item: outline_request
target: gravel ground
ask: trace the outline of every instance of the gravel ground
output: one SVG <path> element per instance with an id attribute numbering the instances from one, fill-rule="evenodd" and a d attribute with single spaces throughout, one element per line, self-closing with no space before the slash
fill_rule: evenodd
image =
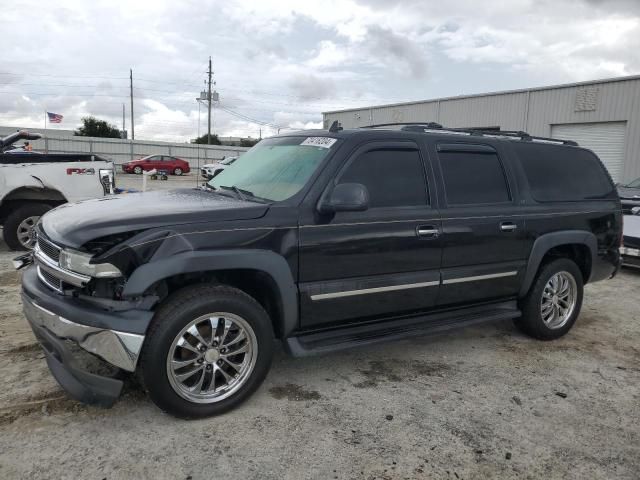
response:
<path id="1" fill-rule="evenodd" d="M 195 421 L 179 421 L 159 411 L 131 381 L 121 399 L 110 411 L 86 406 L 69 399 L 50 376 L 41 352 L 22 315 L 19 294 L 19 275 L 10 268 L 13 255 L 0 243 L 0 377 L 5 380 L 0 396 L 0 478 L 5 479 L 124 479 L 133 478 L 210 479 L 214 478 L 269 479 L 541 478 L 636 479 L 640 477 L 640 312 L 637 295 L 640 285 L 640 272 L 624 271 L 614 280 L 587 286 L 583 311 L 574 329 L 563 339 L 552 342 L 537 342 L 519 334 L 509 322 L 463 330 L 436 337 L 414 339 L 330 355 L 300 359 L 289 358 L 279 348 L 271 372 L 260 390 L 241 407 L 220 417 Z"/>

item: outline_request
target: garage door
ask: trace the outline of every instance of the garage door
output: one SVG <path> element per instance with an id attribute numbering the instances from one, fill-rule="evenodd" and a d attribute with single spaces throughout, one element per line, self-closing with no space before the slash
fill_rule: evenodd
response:
<path id="1" fill-rule="evenodd" d="M 607 122 L 603 123 L 571 124 L 553 125 L 551 129 L 552 137 L 576 141 L 581 146 L 591 149 L 598 155 L 609 171 L 614 181 L 622 180 L 624 160 L 626 127 L 626 122 Z"/>

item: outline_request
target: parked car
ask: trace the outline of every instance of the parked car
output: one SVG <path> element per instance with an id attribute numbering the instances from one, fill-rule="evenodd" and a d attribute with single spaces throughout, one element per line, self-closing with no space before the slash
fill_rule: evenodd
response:
<path id="1" fill-rule="evenodd" d="M 201 167 L 201 176 L 207 180 L 209 180 L 224 170 L 228 166 L 232 164 L 239 157 L 227 157 L 220 161 L 216 163 L 206 164 Z"/>
<path id="2" fill-rule="evenodd" d="M 22 139 L 33 140 L 38 139 L 42 135 L 20 131 L 0 139 L 0 223 L 3 227 L 3 237 L 6 244 L 13 250 L 27 250 L 32 248 L 35 242 L 34 227 L 44 213 L 59 205 L 69 201 L 78 201 L 112 194 L 115 186 L 114 165 L 110 160 L 89 154 L 51 154 L 29 151 L 17 151 L 13 144 Z"/>
<path id="3" fill-rule="evenodd" d="M 640 206 L 636 206 L 631 209 L 630 214 L 624 216 L 624 223 L 623 232 L 624 230 L 623 245 L 621 251 L 623 265 L 631 267 L 640 268 Z"/>
<path id="4" fill-rule="evenodd" d="M 173 156 L 161 155 L 150 155 L 137 160 L 132 161 L 122 165 L 122 168 L 125 173 L 129 173 L 140 174 L 144 171 L 149 171 L 155 169 L 159 171 L 162 170 L 166 171 L 171 174 L 179 176 L 190 172 L 190 167 L 188 162 L 182 159 Z"/>
<path id="5" fill-rule="evenodd" d="M 622 203 L 623 212 L 627 214 L 631 213 L 631 209 L 635 207 L 640 207 L 640 178 L 638 178 L 626 185 L 620 184 L 617 185 L 617 189 Z"/>
<path id="6" fill-rule="evenodd" d="M 81 401 L 108 406 L 114 403 L 122 390 L 122 378 L 87 373 L 80 363 L 84 354 L 99 357 L 106 366 L 137 373 L 152 400 L 162 409 L 179 417 L 203 417 L 228 411 L 250 397 L 269 372 L 275 336 L 297 357 L 511 318 L 522 331 L 536 339 L 551 340 L 566 335 L 579 317 L 585 284 L 613 277 L 621 266 L 622 214 L 616 188 L 598 156 L 572 142 L 534 137 L 522 133 L 469 131 L 411 125 L 399 129 L 369 128 L 344 131 L 335 123 L 330 129 L 298 132 L 263 140 L 201 188 L 150 192 L 64 206 L 46 214 L 38 227 L 33 262 L 22 274 L 24 312 L 42 346 L 54 377 L 73 396 Z M 30 257 L 16 258 L 17 268 L 30 264 Z"/>

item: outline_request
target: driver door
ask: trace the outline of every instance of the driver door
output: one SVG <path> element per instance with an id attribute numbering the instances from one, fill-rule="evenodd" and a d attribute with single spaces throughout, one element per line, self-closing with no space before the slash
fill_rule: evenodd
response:
<path id="1" fill-rule="evenodd" d="M 361 147 L 349 158 L 329 188 L 338 183 L 361 183 L 369 190 L 369 209 L 363 212 L 340 212 L 328 215 L 313 214 L 301 219 L 299 268 L 302 328 L 319 327 L 337 323 L 382 318 L 387 315 L 419 312 L 434 306 L 439 289 L 441 249 L 439 212 L 433 208 L 428 184 L 432 184 L 432 173 L 417 144 L 410 142 L 373 142 Z"/>

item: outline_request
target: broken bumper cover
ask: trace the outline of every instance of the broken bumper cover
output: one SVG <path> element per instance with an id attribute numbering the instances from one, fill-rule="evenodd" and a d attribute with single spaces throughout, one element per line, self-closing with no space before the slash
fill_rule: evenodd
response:
<path id="1" fill-rule="evenodd" d="M 48 365 L 55 378 L 70 395 L 82 402 L 104 406 L 111 406 L 119 396 L 122 388 L 122 381 L 92 373 L 84 369 L 68 345 L 68 340 L 114 367 L 131 372 L 135 370 L 144 340 L 144 334 L 125 332 L 108 328 L 99 324 L 104 324 L 104 316 L 122 317 L 123 312 L 108 312 L 78 304 L 77 300 L 61 296 L 43 286 L 39 281 L 34 267 L 31 267 L 24 272 L 22 300 L 24 313 L 45 352 Z M 150 320 L 152 313 L 139 311 L 143 316 L 146 324 Z"/>

